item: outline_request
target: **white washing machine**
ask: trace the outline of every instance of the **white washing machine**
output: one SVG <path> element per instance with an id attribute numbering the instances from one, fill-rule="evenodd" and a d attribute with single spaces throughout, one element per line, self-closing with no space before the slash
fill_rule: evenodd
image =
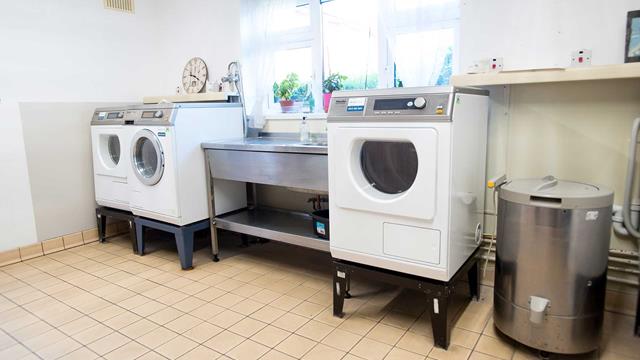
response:
<path id="1" fill-rule="evenodd" d="M 341 92 L 333 93 L 328 119 L 328 142 L 331 254 L 335 258 L 448 282 L 478 246 L 481 239 L 483 221 L 488 104 L 488 91 L 446 87 L 422 87 Z"/>
<path id="2" fill-rule="evenodd" d="M 137 215 L 181 226 L 209 218 L 208 210 L 204 153 L 200 146 L 202 142 L 221 139 L 243 137 L 244 131 L 241 105 L 232 103 L 192 103 L 190 104 L 169 104 L 145 105 L 137 107 L 131 142 L 129 174 L 130 184 L 130 207 L 132 212 Z M 224 195 L 215 197 L 215 208 L 218 214 L 246 207 L 246 184 L 237 182 L 215 182 L 216 192 Z"/>
<path id="3" fill-rule="evenodd" d="M 125 124 L 133 121 L 134 114 L 126 107 L 97 108 L 92 116 L 91 127 L 92 147 L 94 178 L 95 198 L 98 205 L 125 210 L 129 210 L 129 200 L 128 173 L 130 165 L 128 153 L 131 140 L 131 126 Z"/>

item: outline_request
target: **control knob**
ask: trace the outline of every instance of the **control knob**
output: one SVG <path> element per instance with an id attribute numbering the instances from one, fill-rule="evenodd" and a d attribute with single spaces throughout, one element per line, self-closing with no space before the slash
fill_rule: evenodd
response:
<path id="1" fill-rule="evenodd" d="M 159 110 L 155 112 L 154 115 L 155 118 L 162 118 L 163 116 L 163 112 L 160 110 Z"/>
<path id="2" fill-rule="evenodd" d="M 426 99 L 423 97 L 418 97 L 414 99 L 413 104 L 414 102 L 414 107 L 418 109 L 422 109 L 425 108 L 426 104 Z"/>

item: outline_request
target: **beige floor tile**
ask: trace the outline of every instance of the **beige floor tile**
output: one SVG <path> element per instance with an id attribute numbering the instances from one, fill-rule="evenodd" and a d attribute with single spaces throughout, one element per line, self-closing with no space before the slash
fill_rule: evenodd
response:
<path id="1" fill-rule="evenodd" d="M 2 346 L 1 347 L 2 349 L 10 347 L 6 345 L 12 345 L 16 343 L 16 341 L 12 339 L 12 337 L 21 342 L 23 342 L 29 339 L 34 338 L 53 329 L 52 326 L 42 321 L 38 321 L 33 323 L 11 333 L 11 337 L 7 335 L 0 331 L 0 336 L 3 341 L 0 341 Z"/>
<path id="2" fill-rule="evenodd" d="M 245 316 L 230 310 L 226 310 L 222 312 L 207 320 L 209 322 L 223 328 L 228 328 L 245 318 Z"/>
<path id="3" fill-rule="evenodd" d="M 267 324 L 258 320 L 254 319 L 247 317 L 238 322 L 232 326 L 227 329 L 244 337 L 248 338 L 252 336 L 265 327 Z"/>
<path id="4" fill-rule="evenodd" d="M 208 287 L 208 288 L 201 291 L 195 294 L 194 297 L 207 302 L 212 301 L 226 294 L 227 292 L 223 290 L 219 289 L 215 287 Z"/>
<path id="5" fill-rule="evenodd" d="M 70 338 L 65 338 L 46 347 L 35 352 L 40 358 L 47 359 L 56 359 L 60 357 L 76 350 L 82 347 L 82 345 L 76 341 Z"/>
<path id="6" fill-rule="evenodd" d="M 456 326 L 464 329 L 480 333 L 482 332 L 491 316 L 492 308 L 490 304 L 480 303 L 476 302 L 472 302 L 467 305 L 467 307 L 457 321 Z"/>
<path id="7" fill-rule="evenodd" d="M 233 276 L 233 279 L 245 282 L 249 282 L 263 275 L 261 274 L 256 272 L 250 271 L 245 271 L 235 276 Z"/>
<path id="8" fill-rule="evenodd" d="M 257 342 L 248 339 L 231 350 L 225 354 L 233 359 L 238 360 L 256 360 L 268 352 L 271 349 Z"/>
<path id="9" fill-rule="evenodd" d="M 119 330 L 136 322 L 143 318 L 128 311 L 126 311 L 118 315 L 103 322 L 105 323 L 103 324 L 115 330 Z"/>
<path id="10" fill-rule="evenodd" d="M 291 312 L 309 318 L 313 318 L 322 312 L 325 308 L 325 306 L 319 305 L 308 301 L 304 301 L 291 310 Z"/>
<path id="11" fill-rule="evenodd" d="M 142 305 L 151 301 L 152 300 L 141 295 L 134 295 L 122 301 L 118 302 L 118 306 L 122 307 L 128 310 L 131 310 Z"/>
<path id="12" fill-rule="evenodd" d="M 283 353 L 276 350 L 271 350 L 265 354 L 261 359 L 262 360 L 294 360 L 295 358 Z"/>
<path id="13" fill-rule="evenodd" d="M 178 318 L 184 314 L 184 313 L 176 309 L 169 307 L 163 309 L 146 317 L 147 319 L 156 323 L 160 325 L 163 325 Z"/>
<path id="14" fill-rule="evenodd" d="M 443 349 L 438 347 L 433 347 L 428 356 L 430 358 L 438 360 L 463 360 L 468 358 L 472 351 L 459 345 L 450 345 L 447 351 Z"/>
<path id="15" fill-rule="evenodd" d="M 265 304 L 268 304 L 282 296 L 281 294 L 267 289 L 264 289 L 251 296 L 251 299 L 255 301 L 261 302 Z"/>
<path id="16" fill-rule="evenodd" d="M 4 350 L 18 343 L 19 342 L 15 340 L 19 340 L 20 342 L 20 339 L 16 337 L 16 339 L 12 337 L 3 332 L 0 332 L 0 351 Z M 11 335 L 15 336 L 15 333 Z M 48 328 L 45 332 L 49 330 Z M 28 333 L 27 336 L 29 336 Z"/>
<path id="17" fill-rule="evenodd" d="M 292 289 L 285 294 L 301 300 L 307 300 L 311 297 L 318 292 L 318 289 L 313 288 L 302 285 L 301 285 Z"/>
<path id="18" fill-rule="evenodd" d="M 109 360 L 132 360 L 138 358 L 151 350 L 138 343 L 134 341 L 132 341 L 110 352 L 103 357 Z"/>
<path id="19" fill-rule="evenodd" d="M 389 345 L 373 340 L 366 338 L 362 338 L 349 352 L 362 358 L 374 360 L 379 360 L 383 359 L 391 349 L 392 347 Z"/>
<path id="20" fill-rule="evenodd" d="M 271 323 L 286 313 L 286 312 L 280 309 L 267 305 L 258 310 L 251 314 L 250 317 L 267 323 Z"/>
<path id="21" fill-rule="evenodd" d="M 30 350 L 21 344 L 16 344 L 0 352 L 0 359 L 21 359 L 32 354 Z"/>
<path id="22" fill-rule="evenodd" d="M 164 356 L 170 359 L 175 359 L 195 348 L 199 344 L 185 337 L 180 335 L 172 339 L 158 347 L 154 348 L 155 351 Z"/>
<path id="23" fill-rule="evenodd" d="M 320 341 L 335 329 L 335 328 L 326 324 L 313 320 L 311 320 L 298 329 L 295 333 L 308 338 L 315 341 Z"/>
<path id="24" fill-rule="evenodd" d="M 396 347 L 394 347 L 387 355 L 384 359 L 387 360 L 424 360 L 426 356 L 407 351 Z"/>
<path id="25" fill-rule="evenodd" d="M 411 326 L 416 321 L 418 317 L 416 316 L 405 313 L 395 311 L 391 311 L 384 316 L 381 321 L 382 323 L 396 327 L 401 329 L 408 330 Z"/>
<path id="26" fill-rule="evenodd" d="M 201 292 L 206 290 L 206 289 L 210 288 L 210 286 L 197 282 L 193 282 L 193 283 L 181 288 L 180 287 L 180 291 L 186 293 L 190 295 L 193 295 Z"/>
<path id="27" fill-rule="evenodd" d="M 222 290 L 229 291 L 231 291 L 245 284 L 244 282 L 238 280 L 232 279 L 229 279 L 225 280 L 220 283 L 213 285 L 216 287 Z"/>
<path id="28" fill-rule="evenodd" d="M 219 358 L 221 354 L 207 347 L 200 345 L 183 355 L 178 359 L 183 360 L 211 360 Z"/>
<path id="29" fill-rule="evenodd" d="M 212 303 L 205 303 L 205 304 L 189 312 L 190 315 L 197 317 L 203 320 L 208 320 L 227 310 L 220 306 L 216 305 Z"/>
<path id="30" fill-rule="evenodd" d="M 346 353 L 344 352 L 320 343 L 318 344 L 303 356 L 303 359 L 308 360 L 340 360 Z"/>
<path id="31" fill-rule="evenodd" d="M 337 327 L 343 323 L 348 317 L 346 316 L 341 318 L 333 315 L 333 310 L 332 308 L 328 308 L 324 310 L 314 318 L 314 320 L 322 322 L 331 326 Z"/>
<path id="32" fill-rule="evenodd" d="M 90 360 L 97 359 L 99 356 L 92 351 L 85 347 L 81 347 L 76 350 L 69 353 L 58 359 L 63 360 Z"/>
<path id="33" fill-rule="evenodd" d="M 255 286 L 251 284 L 245 284 L 237 288 L 232 291 L 231 292 L 237 295 L 238 295 L 249 298 L 253 296 L 264 289 L 260 288 L 262 287 Z"/>
<path id="34" fill-rule="evenodd" d="M 199 324 L 183 333 L 182 335 L 190 339 L 199 343 L 202 343 L 223 331 L 224 329 L 207 322 L 203 322 Z"/>
<path id="35" fill-rule="evenodd" d="M 405 331 L 395 327 L 381 323 L 379 323 L 365 335 L 366 337 L 374 340 L 382 342 L 389 345 L 395 345 L 398 341 L 404 335 Z"/>
<path id="36" fill-rule="evenodd" d="M 452 329 L 451 336 L 451 343 L 459 345 L 470 349 L 474 348 L 480 336 L 480 334 L 467 330 L 460 328 L 456 327 Z"/>
<path id="37" fill-rule="evenodd" d="M 428 355 L 432 349 L 434 345 L 433 339 L 426 336 L 417 334 L 410 332 L 406 332 L 398 342 L 396 345 L 396 347 L 416 353 L 423 355 Z"/>
<path id="38" fill-rule="evenodd" d="M 514 353 L 514 347 L 509 343 L 505 340 L 491 337 L 490 336 L 482 335 L 478 341 L 477 345 L 475 347 L 475 351 L 481 352 L 492 356 L 507 360 L 511 359 Z"/>
<path id="39" fill-rule="evenodd" d="M 100 322 L 104 322 L 114 317 L 126 312 L 126 310 L 118 306 L 114 305 L 109 306 L 105 307 L 98 310 L 89 314 L 90 317 Z"/>
<path id="40" fill-rule="evenodd" d="M 129 310 L 133 313 L 142 317 L 147 317 L 151 315 L 160 311 L 168 308 L 168 306 L 164 304 L 157 301 L 152 300 L 133 308 Z"/>
<path id="41" fill-rule="evenodd" d="M 178 336 L 178 334 L 174 332 L 163 327 L 157 327 L 157 328 L 143 335 L 136 339 L 136 341 L 151 349 L 155 349 L 161 345 L 165 343 Z"/>
<path id="42" fill-rule="evenodd" d="M 148 352 L 137 359 L 135 360 L 165 360 L 167 359 L 163 356 L 153 351 L 150 351 Z"/>
<path id="43" fill-rule="evenodd" d="M 99 324 L 99 322 L 93 319 L 88 316 L 82 316 L 82 317 L 66 323 L 58 327 L 59 330 L 70 336 L 71 336 L 88 329 L 95 326 Z"/>
<path id="44" fill-rule="evenodd" d="M 160 326 L 146 319 L 141 319 L 119 330 L 119 332 L 127 336 L 132 339 L 136 339 L 151 332 Z"/>
<path id="45" fill-rule="evenodd" d="M 300 315 L 289 313 L 285 313 L 285 314 L 271 323 L 273 325 L 282 329 L 286 330 L 290 332 L 294 332 L 307 322 L 310 320 Z"/>
<path id="46" fill-rule="evenodd" d="M 190 329 L 203 322 L 204 321 L 188 314 L 185 314 L 170 322 L 164 325 L 166 327 L 171 330 L 181 334 Z"/>
<path id="47" fill-rule="evenodd" d="M 226 353 L 233 348 L 243 342 L 246 338 L 231 332 L 227 330 L 225 330 L 210 339 L 203 344 L 204 345 L 222 354 Z"/>
<path id="48" fill-rule="evenodd" d="M 32 338 L 28 339 L 22 342 L 22 343 L 32 351 L 37 351 L 57 342 L 61 341 L 68 336 L 56 329 L 52 329 Z"/>
<path id="49" fill-rule="evenodd" d="M 285 339 L 291 335 L 291 333 L 271 325 L 269 325 L 264 328 L 252 336 L 251 339 L 255 341 L 271 348 L 276 346 Z"/>
<path id="50" fill-rule="evenodd" d="M 131 341 L 130 339 L 123 335 L 116 332 L 114 332 L 93 342 L 87 345 L 86 345 L 89 349 L 102 356 L 122 346 Z"/>
<path id="51" fill-rule="evenodd" d="M 193 297 L 189 297 L 185 299 L 172 305 L 172 307 L 173 307 L 181 311 L 188 313 L 195 309 L 204 305 L 208 303 L 207 302 L 203 300 Z"/>
<path id="52" fill-rule="evenodd" d="M 105 337 L 115 332 L 110 328 L 102 324 L 98 323 L 98 324 L 79 332 L 75 334 L 71 335 L 74 339 L 84 345 L 91 343 L 97 340 Z"/>
<path id="53" fill-rule="evenodd" d="M 229 309 L 248 316 L 261 308 L 265 306 L 265 305 L 259 302 L 250 299 L 246 299 L 231 307 Z"/>
<path id="54" fill-rule="evenodd" d="M 471 360 L 499 360 L 500 358 L 495 357 L 476 351 L 473 351 L 468 359 Z"/>
<path id="55" fill-rule="evenodd" d="M 180 291 L 174 290 L 173 292 L 169 293 L 158 298 L 156 300 L 166 305 L 170 306 L 185 299 L 189 297 L 190 296 Z"/>
<path id="56" fill-rule="evenodd" d="M 325 337 L 322 341 L 322 343 L 346 352 L 350 351 L 362 338 L 362 336 L 355 334 L 351 332 L 339 329 L 335 329 Z"/>
<path id="57" fill-rule="evenodd" d="M 282 295 L 282 296 L 275 300 L 270 303 L 271 306 L 278 308 L 285 311 L 289 311 L 296 307 L 297 306 L 302 303 L 302 300 L 286 295 Z"/>
<path id="58" fill-rule="evenodd" d="M 352 316 L 347 319 L 338 326 L 338 328 L 352 332 L 363 336 L 369 332 L 376 324 L 376 322 L 362 317 L 356 316 Z"/>
<path id="59" fill-rule="evenodd" d="M 296 334 L 292 334 L 275 347 L 276 350 L 280 351 L 296 358 L 301 358 L 305 354 L 318 343 Z"/>

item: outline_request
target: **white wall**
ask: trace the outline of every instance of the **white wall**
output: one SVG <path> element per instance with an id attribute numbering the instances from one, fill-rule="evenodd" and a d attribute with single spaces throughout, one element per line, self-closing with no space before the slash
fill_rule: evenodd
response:
<path id="1" fill-rule="evenodd" d="M 89 225 L 86 217 L 74 218 L 73 204 L 65 203 L 65 195 L 42 192 L 47 181 L 58 181 L 52 187 L 57 188 L 91 172 L 91 162 L 84 156 L 81 161 L 69 161 L 59 170 L 67 176 L 57 176 L 50 180 L 43 177 L 42 166 L 49 166 L 43 152 L 68 151 L 68 143 L 86 144 L 86 139 L 75 138 L 90 120 L 87 116 L 87 105 L 102 102 L 137 103 L 146 95 L 173 94 L 180 79 L 182 66 L 191 56 L 203 56 L 216 78 L 226 73 L 226 63 L 239 56 L 237 41 L 239 10 L 239 1 L 165 0 L 137 0 L 135 15 L 104 9 L 102 0 L 20 1 L 0 0 L 0 116 L 0 160 L 12 166 L 1 170 L 0 187 L 3 195 L 0 201 L 0 251 L 55 236 L 77 232 Z M 44 137 L 33 130 L 35 126 L 41 126 L 43 132 L 51 133 L 52 144 L 25 152 L 25 144 L 40 141 Z M 48 206 L 48 210 L 34 219 L 34 204 L 54 204 L 57 198 L 60 204 L 58 208 Z M 49 216 L 66 217 L 55 229 L 41 221 Z M 46 120 L 65 116 L 65 111 L 75 120 L 50 124 Z M 91 201 L 93 195 L 85 191 L 83 202 Z M 21 116 L 20 107 L 29 108 L 28 116 Z M 61 106 L 45 106 L 54 102 L 62 102 Z M 23 133 L 25 126 L 32 131 Z"/>
<path id="2" fill-rule="evenodd" d="M 461 0 L 460 47 L 460 71 L 464 73 L 475 60 L 492 57 L 504 57 L 504 70 L 556 67 L 565 67 L 569 65 L 572 51 L 584 48 L 593 50 L 593 64 L 611 64 L 624 62 L 624 51 L 627 11 L 640 9 L 640 0 L 546 0 L 524 1 L 502 0 Z"/>

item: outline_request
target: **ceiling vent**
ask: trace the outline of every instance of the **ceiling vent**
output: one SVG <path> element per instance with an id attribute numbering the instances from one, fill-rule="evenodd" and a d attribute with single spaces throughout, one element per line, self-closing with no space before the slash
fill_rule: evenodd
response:
<path id="1" fill-rule="evenodd" d="M 105 8 L 108 9 L 125 12 L 130 13 L 134 13 L 134 0 L 103 0 Z"/>

